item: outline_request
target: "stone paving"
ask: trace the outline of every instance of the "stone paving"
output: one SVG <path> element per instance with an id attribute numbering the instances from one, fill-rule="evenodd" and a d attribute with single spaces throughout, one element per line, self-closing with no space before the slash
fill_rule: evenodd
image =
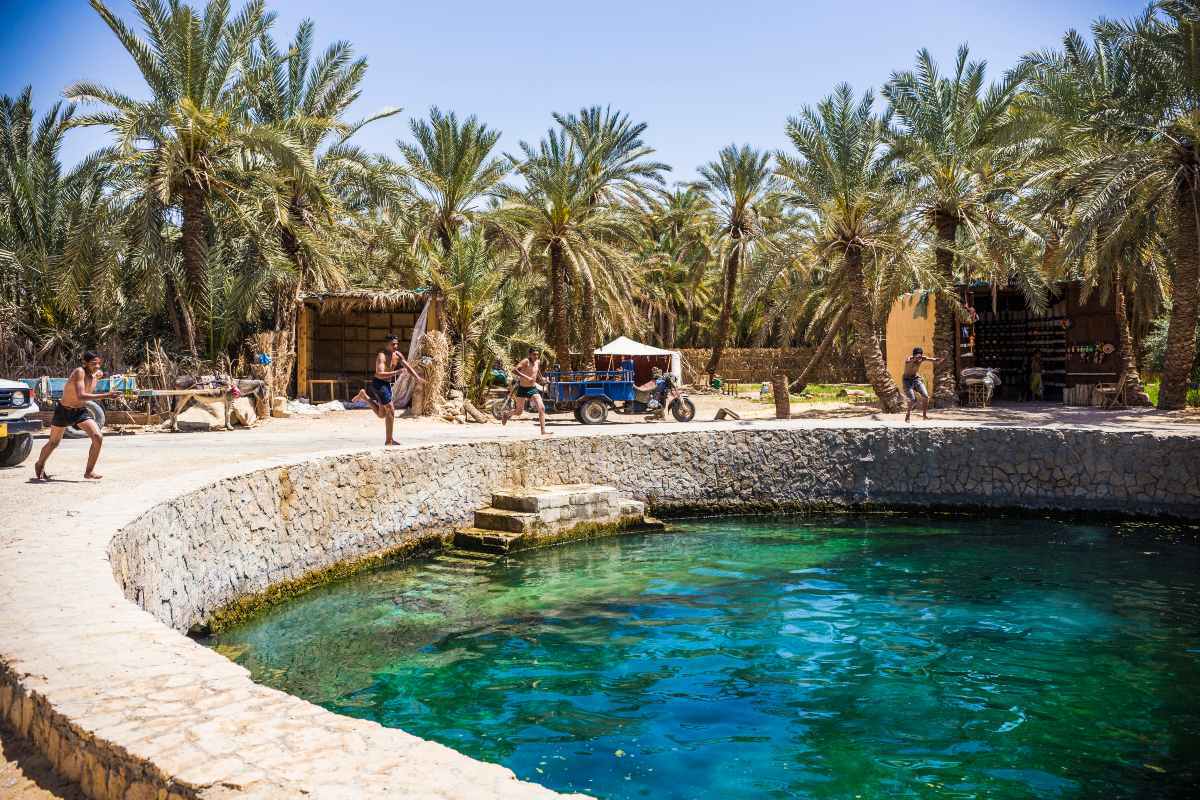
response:
<path id="1" fill-rule="evenodd" d="M 335 560 L 365 554 L 406 537 L 440 536 L 465 520 L 497 482 L 609 482 L 656 505 L 728 510 L 742 503 L 769 505 L 781 495 L 799 507 L 808 502 L 1013 505 L 1187 515 L 1200 514 L 1200 431 L 1193 423 L 1149 415 L 1119 422 L 1057 419 L 1031 426 L 996 415 L 975 420 L 958 417 L 908 429 L 897 418 L 607 427 L 556 426 L 559 435 L 539 441 L 530 428 L 398 427 L 412 444 L 442 443 L 437 454 L 409 449 L 365 449 L 378 434 L 374 423 L 323 437 L 321 420 L 245 432 L 109 438 L 102 463 L 109 477 L 102 483 L 27 484 L 21 471 L 0 474 L 6 524 L 0 535 L 0 713 L 88 795 L 101 798 L 348 797 L 553 797 L 549 790 L 516 780 L 510 772 L 398 731 L 336 715 L 250 681 L 246 671 L 180 634 L 220 602 L 325 563 L 319 559 L 294 566 L 298 542 L 322 541 L 320 559 Z M 244 556 L 231 542 L 214 549 L 211 538 L 247 514 L 267 515 L 261 530 L 241 544 L 279 544 L 215 571 L 221 556 Z M 64 446 L 55 457 L 64 474 L 82 460 L 82 447 Z M 383 493 L 357 494 L 364 469 L 382 479 Z M 418 487 L 421 470 L 439 462 L 438 487 Z M 294 510 L 295 490 L 333 499 Z M 170 585 L 171 611 L 147 600 Z M 193 568 L 207 570 L 204 581 L 193 581 Z M 191 594 L 211 580 L 209 596 Z M 125 571 L 124 595 L 113 573 Z M 339 469 L 313 466 L 318 457 Z M 645 469 L 659 457 L 663 468 Z"/>

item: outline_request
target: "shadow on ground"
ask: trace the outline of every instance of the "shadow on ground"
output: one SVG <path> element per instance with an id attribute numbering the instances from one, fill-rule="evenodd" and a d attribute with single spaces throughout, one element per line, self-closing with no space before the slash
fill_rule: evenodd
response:
<path id="1" fill-rule="evenodd" d="M 18 736 L 8 724 L 0 723 L 0 798 L 7 800 L 86 800 L 79 786 L 60 778 L 53 770 L 49 761 L 25 739 Z"/>

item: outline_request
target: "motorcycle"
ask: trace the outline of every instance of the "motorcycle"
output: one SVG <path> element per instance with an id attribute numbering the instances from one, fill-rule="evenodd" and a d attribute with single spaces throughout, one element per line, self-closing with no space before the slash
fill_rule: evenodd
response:
<path id="1" fill-rule="evenodd" d="M 651 392 L 647 392 L 646 407 L 650 413 L 645 417 L 645 421 L 656 421 L 664 419 L 666 410 L 670 410 L 673 418 L 679 422 L 689 422 L 694 419 L 696 412 L 695 405 L 685 393 L 677 377 L 668 373 L 657 379 L 658 385 L 656 389 Z"/>

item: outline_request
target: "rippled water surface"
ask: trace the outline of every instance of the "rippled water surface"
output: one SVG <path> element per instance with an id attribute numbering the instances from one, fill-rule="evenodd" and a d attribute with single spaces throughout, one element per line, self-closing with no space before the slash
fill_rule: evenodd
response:
<path id="1" fill-rule="evenodd" d="M 251 670 L 255 678 L 341 713 L 401 728 L 513 769 L 519 777 L 604 798 L 1196 797 L 1200 778 L 1200 553 L 1193 533 L 1156 525 L 1089 526 L 1053 521 L 866 517 L 688 523 L 664 534 L 614 539 L 534 551 L 489 565 L 445 556 L 371 573 L 319 589 L 209 642 Z"/>

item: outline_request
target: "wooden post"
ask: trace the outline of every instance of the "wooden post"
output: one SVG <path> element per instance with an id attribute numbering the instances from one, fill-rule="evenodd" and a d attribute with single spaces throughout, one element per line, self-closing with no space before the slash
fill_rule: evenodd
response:
<path id="1" fill-rule="evenodd" d="M 786 374 L 778 373 L 773 377 L 773 392 L 776 410 L 776 418 L 781 419 L 790 419 L 790 406 L 789 383 Z"/>
<path id="2" fill-rule="evenodd" d="M 308 378 L 311 361 L 311 353 L 309 348 L 308 331 L 310 323 L 311 311 L 306 303 L 302 302 L 296 320 L 295 340 L 297 356 L 296 361 L 296 384 L 298 397 L 306 397 L 308 390 Z"/>

